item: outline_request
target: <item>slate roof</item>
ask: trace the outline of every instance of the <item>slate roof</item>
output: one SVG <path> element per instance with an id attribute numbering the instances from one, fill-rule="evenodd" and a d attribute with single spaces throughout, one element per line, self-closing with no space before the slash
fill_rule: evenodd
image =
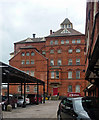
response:
<path id="1" fill-rule="evenodd" d="M 28 38 L 24 40 L 17 42 L 15 43 L 24 43 L 37 42 L 44 42 L 45 40 L 45 38 L 41 37 L 43 38 Z"/>
<path id="2" fill-rule="evenodd" d="M 78 31 L 74 30 L 76 29 L 70 28 L 66 28 L 66 30 L 69 32 L 67 33 L 62 32 L 65 30 L 65 29 L 60 29 L 52 34 L 46 37 L 55 37 L 68 36 L 80 35 L 84 35 Z"/>
<path id="3" fill-rule="evenodd" d="M 70 24 L 72 23 L 70 21 L 67 17 L 61 24 L 61 25 Z"/>

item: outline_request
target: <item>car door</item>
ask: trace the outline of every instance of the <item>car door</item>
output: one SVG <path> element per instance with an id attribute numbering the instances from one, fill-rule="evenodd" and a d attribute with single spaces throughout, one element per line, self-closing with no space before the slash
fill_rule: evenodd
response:
<path id="1" fill-rule="evenodd" d="M 63 101 L 62 112 L 61 111 L 61 116 L 63 120 L 70 119 L 74 119 L 73 112 L 73 108 L 72 101 L 67 99 Z"/>

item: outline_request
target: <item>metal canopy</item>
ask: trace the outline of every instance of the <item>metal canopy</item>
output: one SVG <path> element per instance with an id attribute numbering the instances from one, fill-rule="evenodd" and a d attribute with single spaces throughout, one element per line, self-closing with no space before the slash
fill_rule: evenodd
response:
<path id="1" fill-rule="evenodd" d="M 45 82 L 40 80 L 25 73 L 25 72 L 11 66 L 4 63 L 0 62 L 0 68 L 2 71 L 2 83 L 8 83 L 8 81 L 7 77 L 9 76 L 9 83 L 25 83 L 23 82 L 28 83 L 38 83 L 43 85 L 44 83 L 45 85 Z"/>
<path id="2" fill-rule="evenodd" d="M 20 82 L 21 86 L 21 90 L 23 89 L 22 88 L 22 84 L 24 84 L 24 103 L 23 102 L 24 107 L 26 106 L 25 102 L 26 104 L 25 97 L 26 93 L 25 92 L 26 92 L 25 87 L 26 83 L 37 85 L 37 102 L 39 105 L 39 97 L 38 99 L 39 91 L 39 85 L 43 85 L 43 94 L 44 98 L 43 101 L 45 104 L 45 82 L 40 80 L 25 73 L 25 72 L 13 67 L 2 62 L 0 62 L 0 76 L 2 79 L 2 83 L 7 83 L 8 87 L 7 86 L 8 93 L 7 91 L 8 95 L 7 93 L 8 99 L 8 104 L 9 102 L 9 85 L 13 84 L 11 85 L 19 84 Z M 21 92 L 21 96 L 22 95 L 22 91 Z"/>

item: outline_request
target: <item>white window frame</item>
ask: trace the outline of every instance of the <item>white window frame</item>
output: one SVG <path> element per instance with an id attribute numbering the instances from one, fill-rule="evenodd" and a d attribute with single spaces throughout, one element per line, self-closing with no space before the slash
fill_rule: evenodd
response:
<path id="1" fill-rule="evenodd" d="M 81 50 L 78 48 L 77 50 L 76 48 L 76 53 L 80 53 Z"/>
<path id="2" fill-rule="evenodd" d="M 54 60 L 52 58 L 50 61 L 50 65 L 53 66 L 54 64 Z"/>
<path id="3" fill-rule="evenodd" d="M 76 65 L 80 65 L 80 59 L 76 59 Z"/>
<path id="4" fill-rule="evenodd" d="M 27 70 L 26 73 L 27 74 L 29 75 L 29 70 Z"/>
<path id="5" fill-rule="evenodd" d="M 59 71 L 56 71 L 56 79 L 59 79 Z"/>
<path id="6" fill-rule="evenodd" d="M 77 42 L 78 44 L 81 43 L 81 39 L 77 39 Z"/>
<path id="7" fill-rule="evenodd" d="M 52 55 L 54 53 L 54 49 L 51 49 L 50 52 Z"/>
<path id="8" fill-rule="evenodd" d="M 42 51 L 42 54 L 45 55 L 47 53 L 44 51 Z"/>
<path id="9" fill-rule="evenodd" d="M 50 45 L 53 45 L 53 40 L 51 40 L 50 43 Z"/>
<path id="10" fill-rule="evenodd" d="M 80 85 L 76 85 L 75 90 L 75 92 L 80 93 Z"/>
<path id="11" fill-rule="evenodd" d="M 26 65 L 29 65 L 30 63 L 30 61 L 28 60 L 26 60 Z"/>
<path id="12" fill-rule="evenodd" d="M 76 71 L 76 79 L 80 79 L 80 71 Z"/>
<path id="13" fill-rule="evenodd" d="M 72 65 L 72 59 L 69 59 L 68 61 L 68 65 Z"/>
<path id="14" fill-rule="evenodd" d="M 34 76 L 34 71 L 31 71 L 31 76 L 35 77 Z"/>
<path id="15" fill-rule="evenodd" d="M 63 50 L 59 49 L 58 48 L 57 53 L 61 53 L 62 51 Z"/>
<path id="16" fill-rule="evenodd" d="M 18 92 L 21 92 L 21 86 L 18 86 Z"/>
<path id="17" fill-rule="evenodd" d="M 23 52 L 22 51 L 21 56 L 25 56 L 25 53 Z"/>
<path id="18" fill-rule="evenodd" d="M 55 40 L 55 45 L 58 45 L 58 40 Z"/>
<path id="19" fill-rule="evenodd" d="M 68 71 L 68 79 L 72 79 L 72 71 Z"/>
<path id="20" fill-rule="evenodd" d="M 58 59 L 57 64 L 58 65 L 62 65 L 62 63 L 61 59 Z"/>
<path id="21" fill-rule="evenodd" d="M 30 53 L 28 52 L 26 52 L 26 56 L 30 56 Z"/>
<path id="22" fill-rule="evenodd" d="M 72 44 L 75 44 L 76 42 L 76 40 L 74 38 L 72 41 Z"/>
<path id="23" fill-rule="evenodd" d="M 26 92 L 30 92 L 30 88 L 29 85 L 26 85 Z"/>
<path id="24" fill-rule="evenodd" d="M 51 79 L 54 79 L 55 77 L 55 72 L 53 71 L 51 71 Z"/>
<path id="25" fill-rule="evenodd" d="M 64 44 L 64 40 L 61 40 L 61 44 Z"/>
<path id="26" fill-rule="evenodd" d="M 68 92 L 72 92 L 72 85 L 68 85 Z"/>
<path id="27" fill-rule="evenodd" d="M 25 64 L 25 60 L 22 60 L 21 63 L 23 66 Z"/>
<path id="28" fill-rule="evenodd" d="M 66 40 L 66 44 L 69 44 L 69 40 Z"/>
<path id="29" fill-rule="evenodd" d="M 31 56 L 34 56 L 36 54 L 33 52 L 31 52 Z"/>
<path id="30" fill-rule="evenodd" d="M 34 63 L 34 60 L 31 60 L 31 65 L 35 64 Z"/>
<path id="31" fill-rule="evenodd" d="M 72 53 L 73 51 L 74 50 L 70 49 L 69 48 L 68 53 Z"/>
<path id="32" fill-rule="evenodd" d="M 34 86 L 34 93 L 38 92 L 37 91 L 37 86 Z"/>

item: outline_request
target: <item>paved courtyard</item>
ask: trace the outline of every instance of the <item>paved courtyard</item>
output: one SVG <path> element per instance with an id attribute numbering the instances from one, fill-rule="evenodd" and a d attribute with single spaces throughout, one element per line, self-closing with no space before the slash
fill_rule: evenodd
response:
<path id="1" fill-rule="evenodd" d="M 12 112 L 4 111 L 3 112 L 3 118 L 56 118 L 56 115 L 58 107 L 60 101 L 53 101 L 49 100 L 48 102 L 47 100 L 45 104 L 33 105 L 27 105 L 27 107 L 25 108 L 18 107 L 17 109 L 13 109 Z"/>

